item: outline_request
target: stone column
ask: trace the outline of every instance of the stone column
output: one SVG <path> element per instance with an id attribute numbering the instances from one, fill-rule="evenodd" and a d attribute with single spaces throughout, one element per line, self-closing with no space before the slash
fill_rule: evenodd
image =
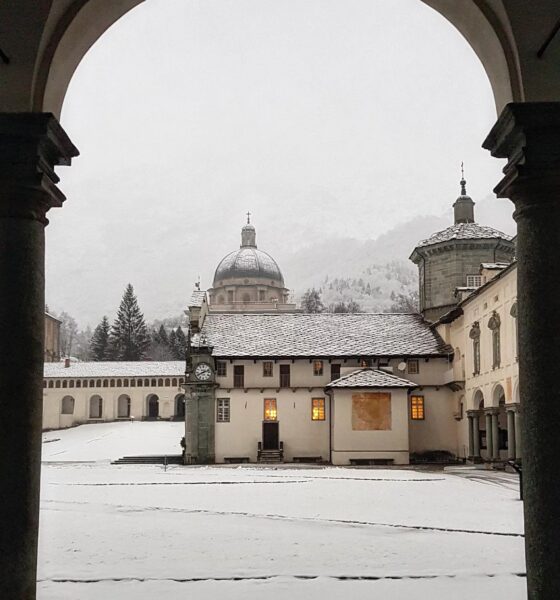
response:
<path id="1" fill-rule="evenodd" d="M 492 415 L 489 411 L 485 411 L 486 429 L 486 460 L 491 462 L 493 455 L 493 434 L 492 419 Z"/>
<path id="2" fill-rule="evenodd" d="M 515 445 L 516 443 L 515 451 L 517 459 L 521 459 L 523 455 L 522 454 L 522 445 L 521 441 L 522 437 L 522 428 L 521 424 L 522 418 L 521 413 L 519 405 L 514 414 L 515 436 Z"/>
<path id="3" fill-rule="evenodd" d="M 516 445 L 515 422 L 515 414 L 513 410 L 507 410 L 507 421 L 508 443 L 508 449 L 507 456 L 509 460 L 515 460 L 516 456 Z"/>
<path id="4" fill-rule="evenodd" d="M 43 362 L 44 358 L 44 261 L 46 214 L 50 208 L 61 206 L 65 198 L 56 186 L 59 180 L 54 171 L 54 165 L 68 165 L 78 152 L 54 117 L 49 114 L 14 114 L 0 113 L 0 404 L 1 408 L 0 431 L 0 481 L 5 492 L 0 503 L 0 598 L 35 599 L 41 447 Z"/>
<path id="5" fill-rule="evenodd" d="M 491 411 L 492 435 L 492 460 L 500 460 L 499 445 L 499 433 L 498 414 L 497 410 Z"/>
<path id="6" fill-rule="evenodd" d="M 479 424 L 480 416 L 479 412 L 474 412 L 472 421 L 474 446 L 473 444 L 474 453 L 473 458 L 475 462 L 480 462 L 481 458 L 480 449 L 480 437 Z"/>
<path id="7" fill-rule="evenodd" d="M 473 423 L 474 419 L 472 414 L 467 414 L 468 424 L 468 457 L 472 460 L 474 457 L 474 437 L 475 431 L 474 433 Z"/>
<path id="8" fill-rule="evenodd" d="M 555 600 L 560 597 L 560 487 L 560 436 L 557 431 L 560 420 L 560 390 L 555 366 L 560 360 L 560 261 L 557 254 L 560 244 L 560 102 L 535 103 L 513 103 L 506 106 L 483 145 L 496 157 L 508 159 L 503 179 L 494 190 L 498 196 L 511 198 L 515 205 L 514 217 L 518 226 L 517 245 L 519 381 L 523 412 L 522 429 L 525 529 L 528 600 Z"/>

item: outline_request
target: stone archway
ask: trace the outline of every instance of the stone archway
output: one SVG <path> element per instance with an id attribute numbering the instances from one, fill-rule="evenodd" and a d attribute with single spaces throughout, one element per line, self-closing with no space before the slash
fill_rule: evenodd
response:
<path id="1" fill-rule="evenodd" d="M 185 411 L 186 401 L 185 394 L 182 393 L 175 396 L 175 407 L 174 420 L 184 420 L 185 416 Z"/>
<path id="2" fill-rule="evenodd" d="M 494 388 L 493 393 L 493 406 L 497 408 L 498 446 L 498 456 L 495 458 L 505 459 L 507 454 L 508 444 L 508 426 L 505 399 L 505 392 L 503 387 L 501 384 L 497 384 Z"/>
<path id="3" fill-rule="evenodd" d="M 117 401 L 117 418 L 131 418 L 131 399 L 129 395 L 125 394 L 121 394 Z"/>
<path id="4" fill-rule="evenodd" d="M 146 420 L 155 420 L 159 418 L 159 399 L 158 395 L 154 394 L 149 394 L 146 400 L 147 405 L 146 414 Z"/>
<path id="5" fill-rule="evenodd" d="M 4 459 L 0 477 L 13 492 L 3 505 L 3 523 L 10 524 L 0 536 L 0 554 L 4 559 L 0 596 L 33 598 L 35 586 L 41 419 L 40 413 L 44 292 L 44 229 L 47 211 L 64 201 L 53 166 L 70 164 L 77 151 L 56 120 L 67 86 L 78 63 L 103 32 L 142 0 L 90 0 L 47 2 L 24 0 L 0 4 L 1 43 L 11 51 L 2 61 L 4 82 L 0 94 L 0 139 L 6 143 L 0 166 L 0 239 L 5 240 L 0 256 L 0 286 L 4 302 L 0 304 L 0 356 L 6 357 L 0 369 L 0 395 L 5 398 L 22 398 L 13 411 L 14 418 L 0 429 L 0 457 L 17 455 L 27 467 L 24 474 Z M 422 0 L 439 12 L 463 34 L 484 65 L 494 92 L 497 110 L 504 112 L 483 145 L 496 157 L 509 159 L 504 180 L 496 188 L 497 195 L 514 200 L 518 224 L 519 341 L 520 393 L 524 400 L 524 443 L 528 449 L 524 461 L 528 585 L 531 598 L 560 598 L 560 545 L 556 525 L 560 520 L 560 492 L 549 472 L 560 450 L 556 424 L 560 419 L 560 406 L 555 375 L 549 365 L 560 361 L 560 351 L 549 325 L 558 323 L 559 290 L 548 284 L 560 280 L 560 262 L 551 260 L 549 239 L 556 239 L 560 224 L 558 165 L 560 158 L 560 88 L 558 47 L 551 44 L 552 25 L 558 17 L 556 0 L 536 0 L 531 3 L 482 0 Z"/>

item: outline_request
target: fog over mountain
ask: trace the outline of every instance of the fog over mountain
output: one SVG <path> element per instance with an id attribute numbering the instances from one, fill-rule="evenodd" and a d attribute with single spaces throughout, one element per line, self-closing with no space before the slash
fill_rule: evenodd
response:
<path id="1" fill-rule="evenodd" d="M 70 168 L 58 169 L 68 199 L 63 208 L 50 211 L 47 232 L 47 301 L 51 310 L 73 314 L 81 326 L 96 325 L 104 314 L 113 318 L 126 284 L 132 282 L 147 320 L 174 315 L 182 311 L 199 276 L 203 287 L 211 286 L 215 266 L 225 254 L 239 247 L 240 230 L 248 210 L 257 229 L 257 244 L 276 259 L 296 296 L 329 278 L 358 278 L 371 266 L 406 260 L 416 241 L 451 223 L 451 204 L 459 192 L 460 164 L 465 161 L 469 193 L 477 203 L 477 220 L 511 232 L 510 206 L 507 201 L 483 200 L 499 180 L 502 162 L 491 158 L 480 146 L 497 117 L 487 76 L 470 46 L 443 17 L 417 0 L 252 0 L 189 2 L 182 0 L 151 0 L 137 7 L 110 28 L 85 56 L 72 79 L 60 121 L 81 153 Z"/>

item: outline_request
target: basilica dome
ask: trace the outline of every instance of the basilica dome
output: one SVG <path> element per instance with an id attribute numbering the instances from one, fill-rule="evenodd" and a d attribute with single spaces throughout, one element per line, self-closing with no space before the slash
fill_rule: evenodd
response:
<path id="1" fill-rule="evenodd" d="M 213 286 L 217 287 L 227 280 L 248 278 L 261 280 L 283 287 L 284 281 L 281 271 L 276 262 L 270 255 L 256 247 L 256 233 L 253 225 L 247 224 L 242 229 L 242 242 L 239 249 L 228 254 L 221 260 L 215 272 Z"/>

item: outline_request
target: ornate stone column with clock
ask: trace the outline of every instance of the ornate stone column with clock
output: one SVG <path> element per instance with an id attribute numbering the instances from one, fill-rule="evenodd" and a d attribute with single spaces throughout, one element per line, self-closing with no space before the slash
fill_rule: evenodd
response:
<path id="1" fill-rule="evenodd" d="M 203 337 L 199 337 L 198 341 L 193 344 L 189 333 L 187 341 L 185 389 L 186 404 L 185 417 L 185 464 L 207 464 L 215 462 L 215 390 L 216 386 L 215 377 L 215 366 L 212 354 L 213 349 Z"/>

